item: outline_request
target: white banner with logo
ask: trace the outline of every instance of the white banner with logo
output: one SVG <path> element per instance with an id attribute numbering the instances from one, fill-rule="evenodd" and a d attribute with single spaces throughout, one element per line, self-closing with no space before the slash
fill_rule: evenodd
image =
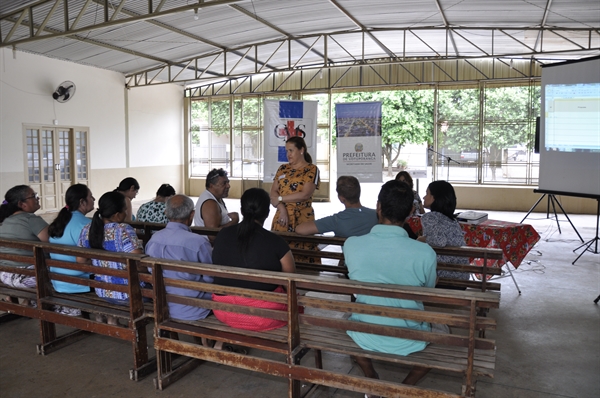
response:
<path id="1" fill-rule="evenodd" d="M 346 103 L 336 104 L 337 172 L 337 176 L 348 175 L 354 176 L 361 182 L 382 182 L 382 151 L 381 128 L 381 102 L 363 102 L 359 103 Z"/>
<path id="2" fill-rule="evenodd" d="M 288 138 L 295 136 L 300 136 L 304 138 L 309 152 L 313 160 L 313 164 L 316 164 L 317 121 L 317 113 L 318 101 L 292 101 L 264 100 L 264 182 L 272 182 L 276 172 L 280 165 L 288 162 L 285 147 L 285 143 Z"/>

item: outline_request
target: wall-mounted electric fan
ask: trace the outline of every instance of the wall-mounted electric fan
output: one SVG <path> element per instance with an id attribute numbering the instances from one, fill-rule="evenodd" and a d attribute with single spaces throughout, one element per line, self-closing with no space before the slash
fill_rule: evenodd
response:
<path id="1" fill-rule="evenodd" d="M 61 83 L 52 95 L 54 99 L 61 103 L 67 102 L 69 100 L 74 96 L 76 89 L 75 84 L 71 81 L 66 81 Z"/>

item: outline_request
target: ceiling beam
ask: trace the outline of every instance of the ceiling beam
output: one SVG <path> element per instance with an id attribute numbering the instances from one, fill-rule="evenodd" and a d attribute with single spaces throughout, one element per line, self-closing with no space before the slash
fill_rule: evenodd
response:
<path id="1" fill-rule="evenodd" d="M 296 41 L 299 44 L 308 49 L 309 45 L 305 43 L 301 40 L 296 40 L 293 35 L 290 34 L 282 29 L 251 12 L 240 6 L 236 4 L 231 4 L 229 7 L 248 16 L 253 19 L 266 26 L 276 31 L 288 39 Z M 321 58 L 325 58 L 324 54 L 313 48 L 310 48 L 312 52 Z M 332 60 L 327 60 L 330 61 L 332 62 Z"/>
<path id="2" fill-rule="evenodd" d="M 337 0 L 329 0 L 335 7 L 349 19 L 362 31 L 372 39 L 389 57 L 396 57 L 396 55 L 386 46 L 378 39 L 374 36 L 372 32 L 355 18 L 351 13 L 341 6 Z"/>
<path id="3" fill-rule="evenodd" d="M 435 0 L 436 5 L 441 16 L 445 27 L 450 28 L 450 26 L 446 17 L 439 1 L 440 0 Z M 455 53 L 456 56 L 460 55 L 454 39 L 453 34 L 451 29 L 449 29 L 448 32 L 448 37 L 449 37 Z"/>
<path id="4" fill-rule="evenodd" d="M 67 36 L 84 32 L 88 32 L 128 24 L 134 22 L 146 21 L 169 15 L 175 14 L 186 11 L 196 9 L 200 6 L 196 2 L 195 4 L 178 7 L 163 11 L 155 12 L 113 20 L 109 20 L 106 14 L 103 22 L 85 27 L 73 29 L 66 31 L 57 31 L 49 35 L 44 35 L 36 36 L 32 33 L 29 38 L 15 40 L 11 41 L 7 40 L 0 42 L 0 47 L 11 46 L 15 46 L 19 44 L 35 41 Z M 47 1 L 36 3 L 6 15 L 0 16 L 0 20 L 7 20 L 8 17 L 26 11 L 31 15 L 33 12 L 33 8 L 41 4 L 53 1 L 55 4 L 64 0 L 47 0 Z M 213 0 L 213 1 L 202 3 L 202 8 L 222 6 L 242 1 L 243 0 Z M 105 15 L 109 8 L 105 7 Z"/>
<path id="5" fill-rule="evenodd" d="M 547 0 L 547 1 L 542 18 L 541 22 L 539 26 L 543 28 L 543 27 L 547 26 L 546 25 L 547 18 L 550 11 L 551 3 L 552 5 L 552 0 Z M 541 46 L 543 31 L 539 31 L 537 35 L 536 41 L 534 45 L 534 49 L 537 50 L 541 51 L 542 50 Z M 538 44 L 540 44 L 540 48 L 538 50 Z"/>
<path id="6" fill-rule="evenodd" d="M 376 65 L 417 63 L 425 61 L 456 60 L 472 60 L 490 58 L 521 58 L 530 57 L 539 58 L 546 54 L 574 54 L 595 51 L 600 51 L 599 47 L 585 47 L 578 45 L 579 48 L 570 47 L 542 53 L 536 51 L 513 37 L 509 33 L 515 34 L 523 30 L 514 28 L 501 30 L 495 29 L 484 29 L 492 32 L 499 31 L 513 39 L 524 47 L 522 51 L 504 52 L 488 52 L 466 39 L 469 43 L 481 53 L 473 56 L 449 55 L 442 55 L 436 51 L 416 33 L 425 29 L 412 28 L 410 29 L 397 29 L 398 32 L 409 32 L 432 51 L 432 55 L 427 57 L 401 59 L 397 57 L 370 59 L 363 60 L 355 57 L 340 46 L 348 54 L 347 58 L 330 64 L 325 68 L 361 64 Z M 235 78 L 256 73 L 293 71 L 299 69 L 304 70 L 323 69 L 323 62 L 316 62 L 309 65 L 301 65 L 297 63 L 290 66 L 286 65 L 269 70 L 262 67 L 251 72 L 232 74 L 223 77 L 228 78 Z M 279 50 L 289 42 L 288 38 L 278 41 L 271 40 L 246 46 L 241 46 L 229 51 L 247 52 L 248 47 L 257 47 L 263 45 L 269 45 L 278 44 L 278 46 L 264 62 L 268 63 Z M 324 35 L 328 40 L 338 43 L 334 37 L 345 34 L 358 34 L 358 31 L 346 31 Z M 210 54 L 204 54 L 193 58 L 196 62 L 213 59 L 220 52 L 214 52 Z M 461 28 L 452 28 L 453 32 L 460 36 L 470 30 L 482 31 L 482 28 L 465 29 Z M 594 34 L 600 38 L 599 34 L 593 29 L 585 29 L 576 31 L 587 31 Z M 324 36 L 321 34 L 303 36 L 306 39 L 310 37 L 315 39 Z M 190 59 L 178 60 L 179 65 L 187 63 Z M 158 69 L 157 67 L 136 73 L 143 73 Z M 447 30 L 444 26 L 435 30 Z M 553 29 L 544 29 L 556 34 Z M 569 31 L 569 29 L 556 29 L 560 31 Z M 128 76 L 137 74 L 133 73 Z"/>
<path id="7" fill-rule="evenodd" d="M 69 35 L 65 38 L 83 42 L 115 51 L 121 52 L 141 58 L 149 59 L 161 64 L 160 68 L 182 65 L 180 62 L 175 62 L 162 58 L 157 57 L 147 54 L 99 41 L 78 35 Z M 204 73 L 205 72 L 216 77 L 222 77 L 224 74 L 200 70 Z M 43 30 L 51 34 L 57 30 L 46 27 Z M 39 29 L 41 28 L 34 23 L 33 27 Z M 28 23 L 21 22 L 21 24 L 28 25 Z M 14 22 L 18 22 L 18 20 L 10 20 Z"/>

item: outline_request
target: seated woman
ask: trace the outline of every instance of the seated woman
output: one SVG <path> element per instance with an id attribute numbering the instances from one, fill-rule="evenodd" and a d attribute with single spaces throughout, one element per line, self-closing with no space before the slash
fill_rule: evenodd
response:
<path id="1" fill-rule="evenodd" d="M 137 221 L 144 222 L 167 224 L 168 220 L 165 213 L 166 206 L 166 202 L 168 199 L 176 194 L 175 190 L 170 184 L 162 184 L 157 191 L 156 196 L 153 200 L 142 205 L 137 212 Z"/>
<path id="2" fill-rule="evenodd" d="M 93 217 L 91 222 L 82 229 L 78 243 L 79 247 L 100 249 L 113 252 L 119 252 L 139 254 L 143 253 L 142 243 L 138 238 L 134 229 L 129 225 L 124 223 L 126 216 L 127 207 L 124 195 L 115 191 L 104 193 L 99 201 L 99 206 Z M 129 297 L 127 293 L 95 288 L 96 294 L 107 301 L 115 304 L 124 305 L 129 305 Z M 98 267 L 117 269 L 121 270 L 126 268 L 125 263 L 93 259 L 91 264 Z M 104 282 L 127 285 L 127 279 L 107 275 L 95 274 L 95 280 Z M 108 315 L 108 323 L 114 325 L 118 324 L 116 318 Z M 87 259 L 78 257 L 76 261 L 86 263 Z M 97 316 L 96 321 L 103 321 L 102 316 Z"/>
<path id="3" fill-rule="evenodd" d="M 269 214 L 270 198 L 267 192 L 258 188 L 251 188 L 244 192 L 241 199 L 241 211 L 244 219 L 239 224 L 223 228 L 216 237 L 213 252 L 213 264 L 253 269 L 286 272 L 291 273 L 295 272 L 295 263 L 289 246 L 282 238 L 263 228 L 263 224 Z M 251 330 L 270 330 L 285 326 L 287 322 L 243 314 L 214 310 L 215 316 L 222 322 L 236 328 Z M 287 305 L 260 300 L 233 296 L 213 294 L 213 301 L 270 309 L 287 310 Z M 283 286 L 215 277 L 214 284 L 267 291 L 284 292 Z"/>
<path id="4" fill-rule="evenodd" d="M 406 183 L 410 188 L 413 191 L 414 199 L 413 203 L 414 207 L 413 212 L 409 216 L 415 216 L 420 215 L 425 213 L 424 207 L 418 192 L 414 190 L 413 179 L 407 171 L 401 171 L 396 175 L 395 180 Z"/>
<path id="5" fill-rule="evenodd" d="M 66 205 L 62 208 L 55 219 L 49 226 L 48 231 L 50 244 L 51 243 L 73 246 L 77 246 L 81 232 L 84 226 L 88 225 L 92 221 L 84 216 L 94 209 L 95 199 L 86 185 L 82 184 L 75 184 L 68 188 L 65 195 L 65 201 Z M 57 292 L 66 293 L 83 293 L 91 291 L 88 286 L 65 282 L 56 280 L 52 280 L 52 285 Z M 89 279 L 90 274 L 78 271 L 61 268 L 50 267 L 50 271 L 57 273 Z M 77 309 L 65 307 L 59 307 L 55 311 L 68 315 L 75 316 L 81 315 L 81 311 Z M 50 257 L 56 260 L 76 262 L 76 258 L 73 256 L 51 253 Z"/>
<path id="6" fill-rule="evenodd" d="M 418 239 L 436 247 L 457 246 L 465 246 L 465 242 L 462 229 L 454 216 L 457 201 L 454 189 L 451 184 L 442 180 L 432 182 L 428 187 L 424 199 L 424 207 L 430 209 L 431 212 L 424 214 L 421 218 L 421 220 L 424 235 Z M 470 276 L 470 273 L 455 271 L 437 270 L 438 277 L 445 278 L 468 280 Z M 451 256 L 437 255 L 437 262 L 469 265 L 469 258 Z"/>
<path id="7" fill-rule="evenodd" d="M 126 213 L 125 222 L 129 222 L 134 220 L 135 218 L 133 215 L 132 205 L 132 201 L 137 195 L 139 191 L 140 187 L 139 183 L 135 178 L 131 177 L 127 177 L 120 182 L 118 186 L 114 191 L 123 194 L 125 198 L 127 208 Z"/>
<path id="8" fill-rule="evenodd" d="M 18 185 L 8 190 L 5 195 L 5 199 L 0 206 L 0 238 L 48 242 L 48 224 L 40 217 L 34 214 L 40 208 L 39 197 L 37 193 L 30 187 L 26 185 Z M 19 288 L 35 288 L 36 284 L 36 280 L 35 276 L 28 276 L 16 273 L 0 272 L 0 281 L 9 286 Z M 33 256 L 33 252 L 22 249 L 0 247 L 0 252 L 20 255 Z M 17 262 L 2 260 L 1 263 L 8 266 L 13 266 L 21 268 L 33 268 L 34 265 Z"/>

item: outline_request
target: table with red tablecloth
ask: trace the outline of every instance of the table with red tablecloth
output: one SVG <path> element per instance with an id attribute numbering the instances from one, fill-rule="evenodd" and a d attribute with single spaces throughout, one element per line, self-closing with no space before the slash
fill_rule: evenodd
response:
<path id="1" fill-rule="evenodd" d="M 508 261 L 517 269 L 528 253 L 539 240 L 540 236 L 537 232 L 531 225 L 494 220 L 488 220 L 478 224 L 460 223 L 467 246 L 500 248 L 503 252 L 504 262 Z M 411 217 L 408 221 L 410 227 L 418 236 L 422 235 L 422 227 L 420 217 Z"/>

